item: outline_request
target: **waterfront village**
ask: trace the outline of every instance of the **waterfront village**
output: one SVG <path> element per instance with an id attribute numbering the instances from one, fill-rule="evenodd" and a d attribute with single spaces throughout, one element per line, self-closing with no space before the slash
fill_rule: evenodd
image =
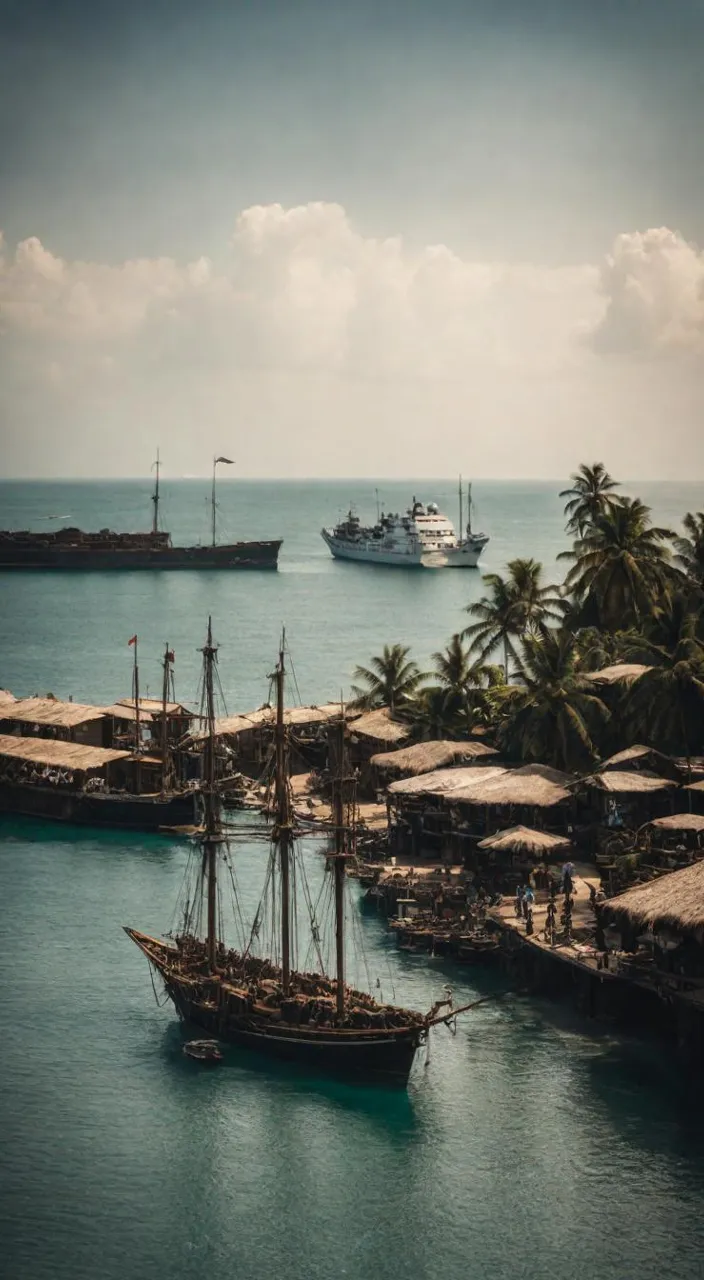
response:
<path id="1" fill-rule="evenodd" d="M 426 674 L 414 662 L 410 645 L 393 644 L 356 671 L 350 702 L 287 707 L 284 714 L 292 812 L 297 833 L 333 834 L 339 823 L 334 804 L 335 780 L 343 769 L 350 783 L 347 873 L 361 882 L 365 907 L 385 916 L 400 948 L 447 957 L 458 964 L 496 965 L 515 989 L 568 998 L 586 1015 L 665 1040 L 690 1066 L 704 1064 L 704 513 L 686 514 L 681 535 L 654 525 L 646 505 L 622 494 L 601 464 L 580 468 L 565 495 L 570 567 L 560 588 L 549 584 L 539 563 L 522 558 L 483 578 L 484 592 Z M 0 807 L 2 811 L 123 828 L 197 832 L 202 821 L 201 788 L 206 737 L 204 713 L 174 699 L 172 651 L 165 648 L 162 697 L 141 697 L 135 636 L 134 684 L 130 694 L 102 706 L 0 691 Z M 211 719 L 215 777 L 224 814 L 241 808 L 271 812 L 277 716 L 270 702 L 251 712 Z"/>

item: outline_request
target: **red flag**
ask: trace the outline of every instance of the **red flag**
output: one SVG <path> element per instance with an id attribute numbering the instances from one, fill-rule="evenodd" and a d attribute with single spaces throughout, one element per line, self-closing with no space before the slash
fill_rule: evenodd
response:
<path id="1" fill-rule="evenodd" d="M 131 638 L 130 638 L 128 642 L 128 646 L 136 645 L 138 636 L 136 634 Z"/>
<path id="2" fill-rule="evenodd" d="M 174 663 L 175 659 L 175 654 L 173 650 L 167 652 L 166 658 L 169 663 Z"/>

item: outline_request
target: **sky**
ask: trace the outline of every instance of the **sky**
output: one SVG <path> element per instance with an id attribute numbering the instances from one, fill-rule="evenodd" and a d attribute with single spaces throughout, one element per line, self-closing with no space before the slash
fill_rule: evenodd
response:
<path id="1" fill-rule="evenodd" d="M 563 478 L 581 461 L 604 460 L 613 472 L 646 479 L 704 478 L 704 0 L 327 0 L 0 0 L 0 473 L 6 477 L 145 476 L 159 446 L 167 476 L 208 474 L 214 453 L 235 457 L 238 476 L 446 476 Z"/>

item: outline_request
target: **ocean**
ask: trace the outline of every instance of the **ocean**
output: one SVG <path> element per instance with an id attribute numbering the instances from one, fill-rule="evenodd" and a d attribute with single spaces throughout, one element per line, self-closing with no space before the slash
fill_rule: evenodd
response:
<path id="1" fill-rule="evenodd" d="M 429 1062 L 420 1054 L 406 1094 L 327 1082 L 231 1050 L 220 1070 L 202 1070 L 181 1055 L 182 1033 L 170 1008 L 156 1001 L 146 963 L 121 930 L 124 923 L 157 932 L 169 927 L 189 854 L 189 842 L 171 837 L 116 834 L 4 818 L 0 823 L 0 1223 L 3 1277 L 12 1280 L 139 1280 L 146 1276 L 217 1280 L 455 1280 L 553 1280 L 579 1277 L 699 1280 L 704 1204 L 701 1109 L 661 1051 L 596 1027 L 557 1005 L 520 997 L 486 1005 L 460 1021 L 456 1036 L 441 1028 L 433 1034 Z M 393 641 L 408 643 L 421 666 L 464 622 L 463 608 L 481 592 L 481 573 L 404 572 L 333 563 L 318 533 L 353 501 L 362 514 L 375 512 L 375 485 L 361 482 L 223 483 L 219 490 L 222 537 L 285 537 L 279 573 L 1 575 L 0 684 L 18 694 L 44 693 L 106 703 L 130 692 L 130 635 L 139 634 L 142 686 L 157 690 L 164 642 L 176 650 L 177 697 L 193 703 L 207 616 L 212 613 L 228 710 L 247 710 L 265 701 L 281 628 L 285 624 L 301 701 L 323 701 L 348 689 L 353 667 Z M 476 520 L 492 537 L 481 568 L 498 571 L 512 555 L 533 555 L 556 573 L 555 556 L 565 545 L 557 483 L 476 484 Z M 0 527 L 33 527 L 50 515 L 86 527 L 139 528 L 149 521 L 149 483 L 0 485 Z M 501 987 L 500 977 L 399 952 L 378 917 L 361 914 L 352 885 L 350 908 L 371 978 L 389 999 L 426 1009 L 450 983 L 457 1004 Z M 207 483 L 164 485 L 164 523 L 179 541 L 207 537 Z M 699 485 L 638 485 L 660 522 L 673 524 L 703 504 Z M 397 511 L 415 494 L 454 514 L 455 483 L 378 483 L 381 501 Z M 245 907 L 253 905 L 264 876 L 264 846 L 243 834 L 233 850 Z M 303 854 L 314 895 L 324 872 L 320 848 L 309 839 Z"/>

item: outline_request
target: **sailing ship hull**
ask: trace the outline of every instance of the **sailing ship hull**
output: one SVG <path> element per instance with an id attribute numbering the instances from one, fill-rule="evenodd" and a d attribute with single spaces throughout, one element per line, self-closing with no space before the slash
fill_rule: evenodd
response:
<path id="1" fill-rule="evenodd" d="M 23 571 L 28 570 L 51 571 L 216 570 L 226 570 L 236 568 L 277 569 L 281 540 L 248 542 L 211 546 L 177 547 L 160 545 L 120 546 L 45 545 L 40 540 L 18 543 L 0 537 L 0 571 Z"/>
<path id="2" fill-rule="evenodd" d="M 333 1030 L 306 1033 L 299 1028 L 285 1027 L 258 1027 L 242 1020 L 223 1017 L 218 1009 L 209 1008 L 176 992 L 167 983 L 167 990 L 181 1018 L 229 1043 L 336 1078 L 406 1087 L 420 1038 L 417 1029 L 399 1028 L 395 1034 L 389 1033 L 383 1039 L 370 1033 L 355 1035 L 351 1033 L 342 1034 Z"/>
<path id="3" fill-rule="evenodd" d="M 123 793 L 86 793 L 63 787 L 26 785 L 20 783 L 0 782 L 0 813 L 12 814 L 61 821 L 74 824 L 137 830 L 157 830 L 168 827 L 191 826 L 197 820 L 195 795 L 191 792 L 164 796 L 142 796 Z"/>
<path id="4" fill-rule="evenodd" d="M 314 1027 L 286 1022 L 278 1010 L 242 1009 L 238 994 L 227 983 L 211 979 L 205 974 L 182 977 L 175 969 L 179 955 L 177 947 L 127 927 L 124 931 L 136 944 L 162 979 L 167 993 L 182 1021 L 206 1031 L 213 1038 L 327 1075 L 356 1081 L 406 1087 L 417 1048 L 426 1039 L 427 1029 L 423 1022 L 397 1027 L 367 1029 Z"/>

